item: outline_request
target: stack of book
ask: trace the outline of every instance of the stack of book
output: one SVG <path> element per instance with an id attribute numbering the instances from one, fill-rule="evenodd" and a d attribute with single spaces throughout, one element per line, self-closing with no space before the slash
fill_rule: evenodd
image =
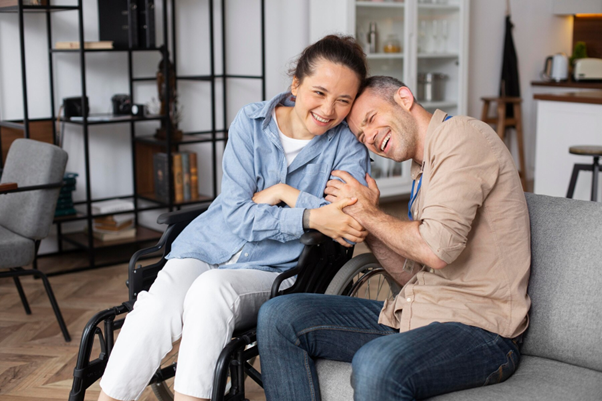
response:
<path id="1" fill-rule="evenodd" d="M 155 193 L 155 198 L 160 201 L 165 203 L 169 203 L 169 177 L 173 177 L 174 185 L 174 201 L 178 203 L 197 200 L 199 196 L 198 191 L 198 177 L 197 154 L 194 152 L 180 152 L 172 154 L 173 171 L 170 175 L 168 168 L 167 153 L 156 153 L 153 157 Z"/>
<path id="2" fill-rule="evenodd" d="M 101 217 L 93 219 L 93 227 L 92 232 L 94 237 L 102 241 L 111 241 L 136 237 L 136 229 L 134 225 L 134 219 L 132 214 L 116 214 L 116 215 Z"/>
<path id="3" fill-rule="evenodd" d="M 79 175 L 76 173 L 70 173 L 68 172 L 64 174 L 63 181 L 63 185 L 61 188 L 55 211 L 55 217 L 59 217 L 72 215 L 76 214 L 76 210 L 74 207 L 72 195 L 76 188 L 76 177 Z"/>
<path id="4" fill-rule="evenodd" d="M 108 241 L 119 240 L 128 238 L 132 238 L 136 236 L 136 229 L 134 225 L 134 216 L 130 213 L 125 214 L 117 214 L 106 216 L 98 217 L 93 220 L 92 234 L 96 238 L 102 241 Z M 115 213 L 125 211 L 134 210 L 134 205 L 132 201 L 121 199 L 115 199 L 111 200 L 92 203 L 92 212 L 94 215 Z"/>

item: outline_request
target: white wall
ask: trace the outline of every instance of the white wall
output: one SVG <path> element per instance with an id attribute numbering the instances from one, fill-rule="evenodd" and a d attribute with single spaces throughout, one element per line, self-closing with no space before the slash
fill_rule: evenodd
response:
<path id="1" fill-rule="evenodd" d="M 552 0 L 511 0 L 511 12 L 514 25 L 513 36 L 518 58 L 521 91 L 525 148 L 528 177 L 533 177 L 535 149 L 536 109 L 531 81 L 540 80 L 539 75 L 542 70 L 546 56 L 559 52 L 571 54 L 572 32 L 572 17 L 553 15 L 551 11 Z M 501 72 L 506 6 L 506 0 L 471 0 L 470 51 L 468 104 L 468 114 L 480 119 L 482 106 L 481 97 L 498 95 Z M 511 135 L 513 154 L 517 156 L 515 136 Z"/>

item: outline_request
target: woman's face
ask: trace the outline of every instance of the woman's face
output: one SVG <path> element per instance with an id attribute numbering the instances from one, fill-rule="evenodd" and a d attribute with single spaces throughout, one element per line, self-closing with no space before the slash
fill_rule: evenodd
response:
<path id="1" fill-rule="evenodd" d="M 323 134 L 343 121 L 349 113 L 359 87 L 360 82 L 356 74 L 348 67 L 325 60 L 319 60 L 315 66 L 313 74 L 305 77 L 301 83 L 295 76 L 292 85 L 291 90 L 296 99 L 293 116 L 294 137 L 298 139 L 309 139 Z"/>

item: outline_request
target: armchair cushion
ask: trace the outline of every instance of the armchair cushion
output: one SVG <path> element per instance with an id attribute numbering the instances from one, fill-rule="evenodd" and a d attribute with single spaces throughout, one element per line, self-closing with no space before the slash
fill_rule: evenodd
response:
<path id="1" fill-rule="evenodd" d="M 3 258 L 0 258 L 0 268 L 4 268 L 21 267 L 32 263 L 35 255 L 35 244 L 33 240 L 26 238 L 14 233 L 11 231 L 0 226 L 0 254 Z"/>

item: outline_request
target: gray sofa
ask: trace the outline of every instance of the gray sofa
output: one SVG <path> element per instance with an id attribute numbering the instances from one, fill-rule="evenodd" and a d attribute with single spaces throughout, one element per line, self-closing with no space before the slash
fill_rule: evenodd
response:
<path id="1" fill-rule="evenodd" d="M 588 202 L 530 194 L 526 193 L 531 221 L 532 269 L 528 293 L 531 297 L 530 326 L 525 335 L 520 364 L 515 374 L 503 383 L 456 392 L 431 398 L 438 401 L 497 400 L 577 400 L 581 401 L 602 400 L 602 204 L 595 202 Z M 323 401 L 345 401 L 353 399 L 353 391 L 350 385 L 351 364 L 329 361 L 318 361 L 318 371 Z"/>

